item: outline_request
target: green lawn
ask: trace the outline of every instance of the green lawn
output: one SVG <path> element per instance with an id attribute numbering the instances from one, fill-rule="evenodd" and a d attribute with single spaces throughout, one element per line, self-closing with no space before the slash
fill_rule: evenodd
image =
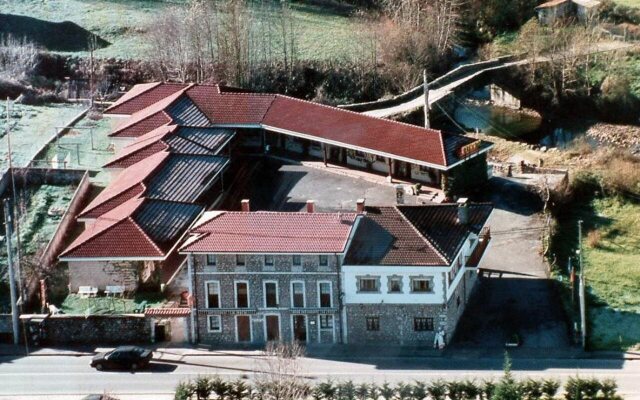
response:
<path id="1" fill-rule="evenodd" d="M 640 8 L 640 0 L 615 0 L 615 3 L 631 7 Z"/>
<path id="2" fill-rule="evenodd" d="M 588 312 L 589 325 L 588 330 L 589 344 L 592 349 L 608 349 L 613 350 L 637 347 L 640 343 L 640 204 L 615 197 L 594 198 L 591 202 L 576 203 L 571 210 L 560 219 L 554 245 L 560 266 L 566 265 L 566 257 L 572 250 L 577 248 L 577 221 L 582 218 L 584 225 L 583 256 L 589 293 Z M 595 240 L 589 237 L 589 232 L 599 232 L 599 240 Z"/>
<path id="3" fill-rule="evenodd" d="M 134 313 L 137 308 L 144 302 L 146 302 L 147 307 L 157 307 L 164 303 L 165 300 L 162 294 L 140 293 L 131 298 L 103 297 L 80 297 L 74 294 L 69 294 L 62 303 L 60 307 L 63 313 L 73 315 L 100 315 L 119 314 Z"/>
<path id="4" fill-rule="evenodd" d="M 0 9 L 4 13 L 28 16 L 52 22 L 71 21 L 98 35 L 112 44 L 105 48 L 98 50 L 96 54 L 100 57 L 133 58 L 148 58 L 145 35 L 149 27 L 163 10 L 170 6 L 181 6 L 184 2 L 179 0 L 173 1 L 145 0 L 46 0 L 0 0 Z M 359 31 L 356 23 L 344 13 L 321 7 L 296 3 L 292 5 L 300 59 L 322 59 L 350 57 L 356 45 L 353 33 Z M 262 18 L 278 18 L 278 11 L 262 13 L 256 11 L 252 26 L 256 26 Z"/>
<path id="5" fill-rule="evenodd" d="M 72 104 L 55 104 L 44 106 L 29 106 L 18 104 L 11 104 L 12 113 L 11 120 L 12 120 L 11 139 L 13 159 L 14 166 L 25 167 L 38 151 L 56 132 L 56 127 L 63 126 L 84 109 L 80 106 Z M 4 134 L 4 127 L 6 115 L 5 102 L 0 102 L 0 111 L 0 152 L 2 159 L 0 163 L 0 169 L 4 170 L 8 164 L 6 157 L 8 146 L 7 138 Z"/>

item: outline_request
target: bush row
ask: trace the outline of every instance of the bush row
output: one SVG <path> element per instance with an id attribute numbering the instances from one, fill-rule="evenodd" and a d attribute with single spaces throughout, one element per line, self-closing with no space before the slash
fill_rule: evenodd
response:
<path id="1" fill-rule="evenodd" d="M 570 377 L 565 384 L 563 397 L 558 397 L 560 382 L 553 379 L 536 380 L 530 378 L 518 382 L 507 373 L 500 381 L 455 380 L 451 381 L 439 380 L 427 383 L 422 382 L 390 384 L 356 384 L 351 381 L 340 382 L 326 381 L 313 386 L 284 379 L 261 379 L 252 384 L 240 379 L 228 382 L 217 376 L 212 378 L 204 376 L 199 377 L 194 380 L 180 383 L 176 389 L 175 400 L 206 400 L 210 399 L 227 400 L 273 400 L 277 399 L 288 400 L 298 399 L 329 400 L 426 400 L 533 400 L 538 399 L 595 400 L 619 399 L 616 382 L 611 379 L 605 379 Z M 296 388 L 283 388 L 282 385 L 300 385 Z M 283 397 L 281 393 L 296 393 Z"/>

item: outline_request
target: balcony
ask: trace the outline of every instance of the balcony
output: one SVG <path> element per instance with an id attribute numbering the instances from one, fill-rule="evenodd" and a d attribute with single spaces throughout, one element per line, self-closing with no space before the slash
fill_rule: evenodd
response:
<path id="1" fill-rule="evenodd" d="M 490 227 L 483 227 L 479 235 L 479 241 L 470 255 L 467 260 L 466 266 L 472 268 L 477 267 L 491 239 Z"/>

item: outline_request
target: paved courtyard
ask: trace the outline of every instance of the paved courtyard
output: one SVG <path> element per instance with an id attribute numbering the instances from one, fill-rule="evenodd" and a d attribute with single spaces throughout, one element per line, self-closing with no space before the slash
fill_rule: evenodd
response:
<path id="1" fill-rule="evenodd" d="M 569 346 L 568 328 L 559 298 L 553 289 L 551 281 L 547 279 L 547 267 L 541 254 L 541 239 L 544 223 L 541 215 L 542 203 L 535 195 L 524 190 L 520 185 L 501 178 L 493 178 L 491 182 L 491 199 L 495 208 L 487 224 L 491 227 L 492 240 L 479 268 L 503 272 L 502 278 L 495 274 L 483 280 L 467 309 L 459 326 L 456 340 L 459 346 L 484 347 L 502 347 L 510 334 L 517 333 L 521 338 L 523 348 L 556 348 Z"/>

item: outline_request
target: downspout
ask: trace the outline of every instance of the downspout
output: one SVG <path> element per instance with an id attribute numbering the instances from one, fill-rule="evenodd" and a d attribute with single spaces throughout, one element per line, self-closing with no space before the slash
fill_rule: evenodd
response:
<path id="1" fill-rule="evenodd" d="M 337 267 L 337 282 L 339 314 L 341 320 L 339 326 L 339 343 L 342 344 L 344 343 L 344 326 L 346 318 L 344 311 L 343 302 L 342 281 L 341 283 L 342 277 L 342 261 L 339 255 L 336 253 Z"/>
<path id="2" fill-rule="evenodd" d="M 196 320 L 195 316 L 196 308 L 194 307 L 195 303 L 194 291 L 193 276 L 194 278 L 193 269 L 193 254 L 189 253 L 187 258 L 188 274 L 188 284 L 190 313 L 190 326 L 191 330 L 190 335 L 190 343 L 195 344 L 196 342 L 196 326 L 195 328 Z"/>

